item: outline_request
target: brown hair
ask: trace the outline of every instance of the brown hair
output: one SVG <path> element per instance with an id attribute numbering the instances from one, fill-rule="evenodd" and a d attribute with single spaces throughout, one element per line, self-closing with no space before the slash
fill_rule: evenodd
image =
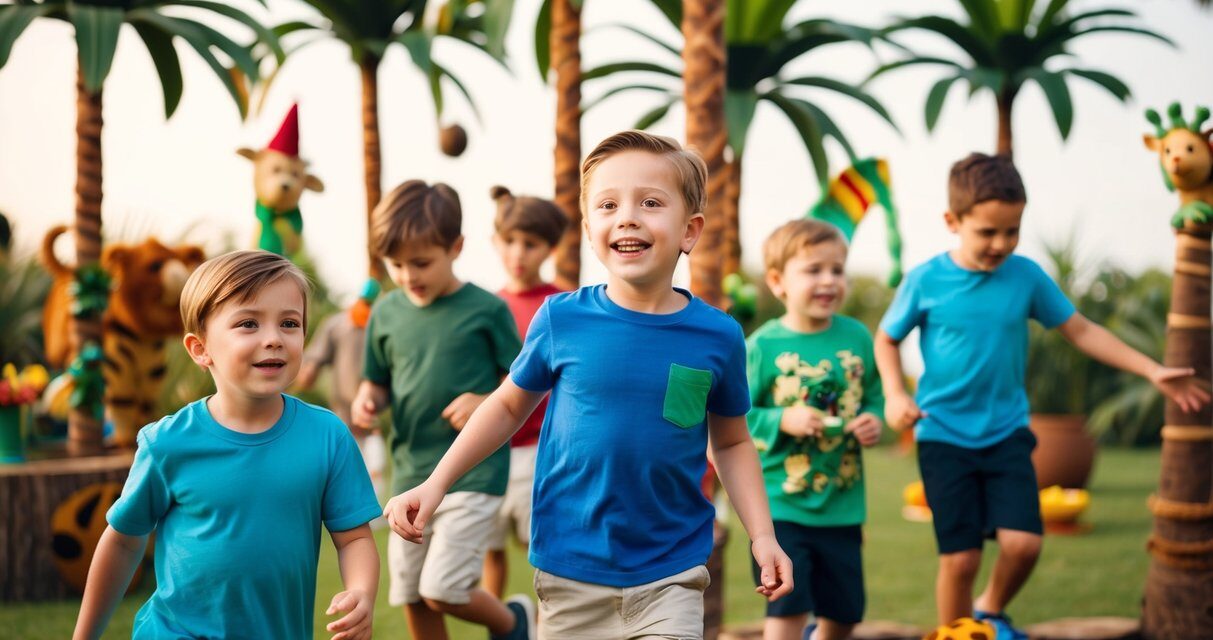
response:
<path id="1" fill-rule="evenodd" d="M 381 200 L 372 213 L 371 236 L 371 248 L 378 257 L 392 256 L 405 247 L 416 243 L 440 246 L 445 249 L 451 248 L 461 235 L 462 212 L 458 194 L 449 186 L 443 183 L 428 184 L 420 180 L 409 180 L 399 185 Z"/>
<path id="2" fill-rule="evenodd" d="M 586 211 L 588 183 L 593 173 L 601 163 L 612 156 L 625 151 L 644 151 L 668 159 L 676 172 L 683 200 L 689 214 L 704 213 L 706 202 L 707 169 L 703 159 L 696 151 L 684 148 L 674 139 L 637 130 L 629 130 L 612 135 L 601 142 L 591 151 L 582 164 L 580 190 L 580 203 L 583 215 Z"/>
<path id="3" fill-rule="evenodd" d="M 497 212 L 494 222 L 496 234 L 501 235 L 513 231 L 520 231 L 537 236 L 553 247 L 557 245 L 568 224 L 568 219 L 562 210 L 552 201 L 532 196 L 514 196 L 507 187 L 498 185 L 491 188 L 490 194 L 497 204 Z"/>
<path id="4" fill-rule="evenodd" d="M 973 206 L 985 201 L 996 200 L 1011 203 L 1026 203 L 1026 192 L 1021 178 L 1010 157 L 1006 155 L 998 155 L 992 156 L 976 152 L 953 164 L 950 171 L 948 187 L 949 211 L 959 219 L 969 212 Z"/>
<path id="5" fill-rule="evenodd" d="M 768 270 L 782 271 L 787 262 L 803 249 L 829 242 L 837 242 L 846 248 L 847 244 L 839 229 L 831 223 L 814 219 L 797 219 L 786 223 L 775 230 L 765 241 L 763 249 L 764 267 Z"/>
<path id="6" fill-rule="evenodd" d="M 228 301 L 245 302 L 251 299 L 267 286 L 285 278 L 297 284 L 304 299 L 303 321 L 306 328 L 306 302 L 311 289 L 307 276 L 294 264 L 282 256 L 262 250 L 242 250 L 227 253 L 208 260 L 198 267 L 187 280 L 181 293 L 180 310 L 185 333 L 203 334 L 207 318 Z"/>

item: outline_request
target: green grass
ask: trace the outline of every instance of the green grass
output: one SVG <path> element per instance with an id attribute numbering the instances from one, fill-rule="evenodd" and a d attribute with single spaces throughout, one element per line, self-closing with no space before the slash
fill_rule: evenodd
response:
<path id="1" fill-rule="evenodd" d="M 1083 518 L 1093 529 L 1082 536 L 1048 536 L 1040 563 L 1028 585 L 1009 610 L 1018 623 L 1028 624 L 1060 617 L 1110 615 L 1137 617 L 1148 561 L 1143 547 L 1151 525 L 1144 501 L 1157 485 L 1159 466 L 1158 450 L 1101 450 L 1092 483 L 1092 507 Z M 886 446 L 867 453 L 869 516 L 864 547 L 868 598 L 868 618 L 897 620 L 931 627 L 934 623 L 933 584 L 936 566 L 935 547 L 929 525 L 904 521 L 900 516 L 902 487 L 918 477 L 913 457 L 900 457 Z M 34 639 L 70 637 L 79 601 L 62 602 L 0 605 L 0 636 Z M 733 520 L 733 537 L 726 549 L 726 623 L 758 620 L 763 615 L 763 601 L 753 593 L 749 575 L 748 546 L 738 523 Z M 318 580 L 316 638 L 325 638 L 323 610 L 341 585 L 331 544 L 323 543 Z M 402 611 L 386 606 L 386 571 L 376 607 L 376 637 L 408 638 Z M 148 582 L 122 602 L 108 629 L 107 638 L 129 637 L 132 616 L 149 594 Z M 509 591 L 530 593 L 530 571 L 520 550 L 513 550 Z M 484 638 L 483 630 L 451 620 L 448 626 L 452 638 Z M 382 531 L 377 536 L 382 551 L 386 535 Z"/>

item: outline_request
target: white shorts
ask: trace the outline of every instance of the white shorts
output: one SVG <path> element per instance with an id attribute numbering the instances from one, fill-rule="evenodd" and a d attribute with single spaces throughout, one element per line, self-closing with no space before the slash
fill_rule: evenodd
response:
<path id="1" fill-rule="evenodd" d="M 470 602 L 470 593 L 480 582 L 488 536 L 503 498 L 477 492 L 455 492 L 446 496 L 425 527 L 422 544 L 414 544 L 392 533 L 388 538 L 389 584 L 389 605 L 394 606 L 418 603 L 424 598 L 457 605 Z"/>
<path id="2" fill-rule="evenodd" d="M 513 530 L 518 540 L 524 545 L 529 545 L 532 503 L 532 492 L 537 452 L 537 445 L 511 448 L 509 481 L 502 505 L 494 524 L 494 528 L 489 538 L 488 550 L 498 551 L 505 549 L 506 541 L 509 531 Z"/>

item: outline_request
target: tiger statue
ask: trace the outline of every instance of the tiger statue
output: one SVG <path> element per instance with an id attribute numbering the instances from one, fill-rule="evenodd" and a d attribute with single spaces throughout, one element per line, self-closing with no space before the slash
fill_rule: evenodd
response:
<path id="1" fill-rule="evenodd" d="M 187 278 L 206 258 L 203 249 L 193 245 L 165 246 L 153 237 L 139 244 L 110 244 L 103 251 L 101 263 L 113 282 L 106 309 L 102 317 L 106 414 L 114 426 L 114 440 L 119 446 L 133 447 L 138 430 L 156 418 L 155 407 L 166 371 L 166 340 L 183 332 L 179 309 L 180 295 Z M 54 368 L 65 368 L 76 354 L 70 339 L 71 299 L 68 288 L 74 277 L 74 269 L 60 262 L 54 254 L 54 243 L 68 228 L 61 225 L 48 230 L 42 245 L 41 260 L 54 279 L 43 310 L 44 341 L 47 363 Z"/>

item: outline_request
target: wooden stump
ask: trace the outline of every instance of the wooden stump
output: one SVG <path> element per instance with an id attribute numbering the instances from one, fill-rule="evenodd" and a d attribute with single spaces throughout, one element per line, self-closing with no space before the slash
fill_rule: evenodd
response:
<path id="1" fill-rule="evenodd" d="M 131 452 L 96 457 L 39 460 L 9 465 L 0 465 L 0 560 L 0 602 L 30 601 L 65 598 L 74 593 L 61 577 L 52 548 L 52 516 L 59 505 L 79 490 L 90 485 L 109 482 L 124 483 L 134 456 Z"/>
<path id="2" fill-rule="evenodd" d="M 1141 625 L 1138 619 L 1118 617 L 1094 617 L 1090 618 L 1066 618 L 1028 626 L 1025 630 L 1033 640 L 1139 640 L 1141 636 Z"/>

